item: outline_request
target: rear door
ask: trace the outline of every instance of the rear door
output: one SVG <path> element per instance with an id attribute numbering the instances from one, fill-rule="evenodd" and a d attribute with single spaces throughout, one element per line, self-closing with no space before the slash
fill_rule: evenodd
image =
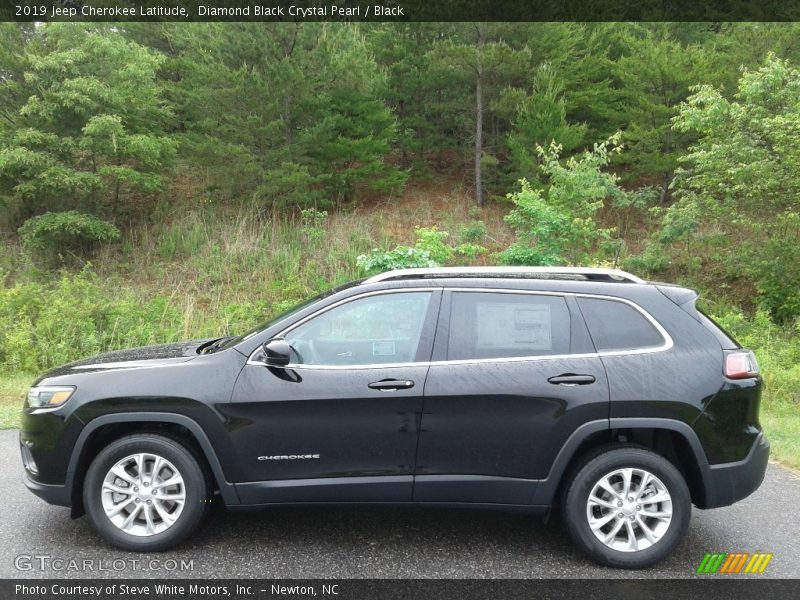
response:
<path id="1" fill-rule="evenodd" d="M 608 419 L 609 393 L 604 367 L 595 351 L 573 296 L 502 290 L 465 289 L 448 291 L 443 298 L 433 357 L 426 384 L 414 490 L 415 501 L 476 502 L 530 504 L 538 480 L 546 478 L 556 455 L 572 432 L 586 421 Z"/>

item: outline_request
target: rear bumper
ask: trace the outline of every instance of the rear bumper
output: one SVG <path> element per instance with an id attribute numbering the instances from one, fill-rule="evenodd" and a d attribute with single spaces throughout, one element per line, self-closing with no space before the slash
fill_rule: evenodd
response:
<path id="1" fill-rule="evenodd" d="M 43 484 L 35 481 L 26 473 L 24 476 L 24 482 L 26 486 L 32 493 L 41 498 L 50 504 L 62 506 L 71 506 L 71 501 L 70 496 L 65 485 L 53 485 Z"/>
<path id="2" fill-rule="evenodd" d="M 730 505 L 752 494 L 762 483 L 767 467 L 770 449 L 770 445 L 763 431 L 755 441 L 748 454 L 743 460 L 735 462 L 710 465 L 704 475 L 706 492 L 704 505 L 699 508 L 714 508 Z"/>

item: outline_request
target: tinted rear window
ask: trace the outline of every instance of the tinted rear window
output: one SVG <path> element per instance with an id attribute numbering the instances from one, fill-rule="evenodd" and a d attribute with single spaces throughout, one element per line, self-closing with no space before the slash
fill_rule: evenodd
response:
<path id="1" fill-rule="evenodd" d="M 661 346 L 665 341 L 663 337 L 647 318 L 639 311 L 628 304 L 619 301 L 579 297 L 578 301 L 597 351 L 628 350 Z"/>
<path id="2" fill-rule="evenodd" d="M 477 292 L 454 292 L 452 298 L 447 359 L 452 360 L 462 360 L 566 354 L 570 353 L 570 315 L 564 297 L 527 294 Z"/>

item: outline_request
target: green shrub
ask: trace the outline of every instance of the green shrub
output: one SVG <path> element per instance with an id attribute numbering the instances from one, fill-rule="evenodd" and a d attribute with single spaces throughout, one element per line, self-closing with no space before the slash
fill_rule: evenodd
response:
<path id="1" fill-rule="evenodd" d="M 547 148 L 537 146 L 542 174 L 546 176 L 546 184 L 536 185 L 523 178 L 519 181 L 520 189 L 506 196 L 515 206 L 504 219 L 516 230 L 517 240 L 512 246 L 497 256 L 506 264 L 538 265 L 579 264 L 593 262 L 592 257 L 613 234 L 613 228 L 601 228 L 594 220 L 596 213 L 604 206 L 604 201 L 622 197 L 629 193 L 619 186 L 617 175 L 606 171 L 613 155 L 622 152 L 618 133 L 576 156 L 561 161 L 562 147 L 554 142 Z"/>
<path id="2" fill-rule="evenodd" d="M 648 243 L 641 253 L 628 256 L 623 260 L 622 267 L 633 272 L 652 274 L 662 272 L 668 268 L 670 264 L 670 255 L 664 245 L 656 241 Z"/>
<path id="3" fill-rule="evenodd" d="M 368 275 L 396 269 L 435 267 L 441 266 L 449 261 L 457 250 L 444 242 L 449 236 L 448 232 L 439 230 L 436 226 L 414 229 L 417 239 L 414 247 L 398 245 L 392 250 L 374 249 L 368 254 L 358 256 L 356 260 L 357 266 L 363 275 Z"/>
<path id="4" fill-rule="evenodd" d="M 375 248 L 367 255 L 359 255 L 355 261 L 363 275 L 369 275 L 397 269 L 432 267 L 441 266 L 432 259 L 429 251 L 403 246 L 398 246 L 394 249 L 389 251 Z"/>
<path id="5" fill-rule="evenodd" d="M 483 254 L 488 250 L 484 247 L 473 243 L 464 243 L 453 248 L 454 253 L 469 260 L 474 260 L 478 255 Z"/>
<path id="6" fill-rule="evenodd" d="M 748 250 L 745 254 L 758 256 L 746 271 L 755 281 L 759 295 L 758 302 L 759 306 L 765 309 L 778 321 L 785 323 L 800 317 L 800 246 L 791 237 L 775 236 L 761 243 L 759 249 Z M 780 215 L 777 220 L 786 222 L 786 232 L 800 232 L 800 214 L 793 213 L 789 215 Z"/>
<path id="7" fill-rule="evenodd" d="M 325 226 L 327 221 L 328 215 L 328 211 L 321 211 L 315 208 L 309 208 L 305 209 L 301 209 L 301 232 L 305 240 L 312 243 L 322 239 L 326 234 L 326 230 Z"/>
<path id="8" fill-rule="evenodd" d="M 121 233 L 115 226 L 92 215 L 75 211 L 49 212 L 29 219 L 17 230 L 24 247 L 48 262 L 70 262 L 72 258 L 81 260 L 87 257 L 95 248 L 100 243 L 118 239 Z"/>
<path id="9" fill-rule="evenodd" d="M 460 233 L 461 242 L 477 244 L 481 242 L 485 239 L 487 232 L 486 226 L 482 221 L 476 220 L 462 226 Z"/>
<path id="10" fill-rule="evenodd" d="M 427 228 L 419 228 L 415 229 L 417 240 L 415 246 L 417 250 L 428 253 L 433 261 L 439 264 L 444 264 L 452 257 L 453 249 L 444 242 L 449 237 L 449 233 L 445 231 L 441 231 L 435 226 Z"/>

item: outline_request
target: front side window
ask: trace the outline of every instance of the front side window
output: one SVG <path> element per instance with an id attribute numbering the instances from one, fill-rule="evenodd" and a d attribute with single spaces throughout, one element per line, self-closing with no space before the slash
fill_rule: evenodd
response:
<path id="1" fill-rule="evenodd" d="M 415 362 L 431 297 L 431 292 L 401 292 L 364 297 L 341 305 L 324 312 L 287 333 L 285 338 L 293 348 L 293 363 L 307 365 L 365 365 Z"/>
<path id="2" fill-rule="evenodd" d="M 465 360 L 569 354 L 570 350 L 570 315 L 564 297 L 527 294 L 476 292 L 454 292 L 452 297 L 447 356 L 447 360 Z"/>

